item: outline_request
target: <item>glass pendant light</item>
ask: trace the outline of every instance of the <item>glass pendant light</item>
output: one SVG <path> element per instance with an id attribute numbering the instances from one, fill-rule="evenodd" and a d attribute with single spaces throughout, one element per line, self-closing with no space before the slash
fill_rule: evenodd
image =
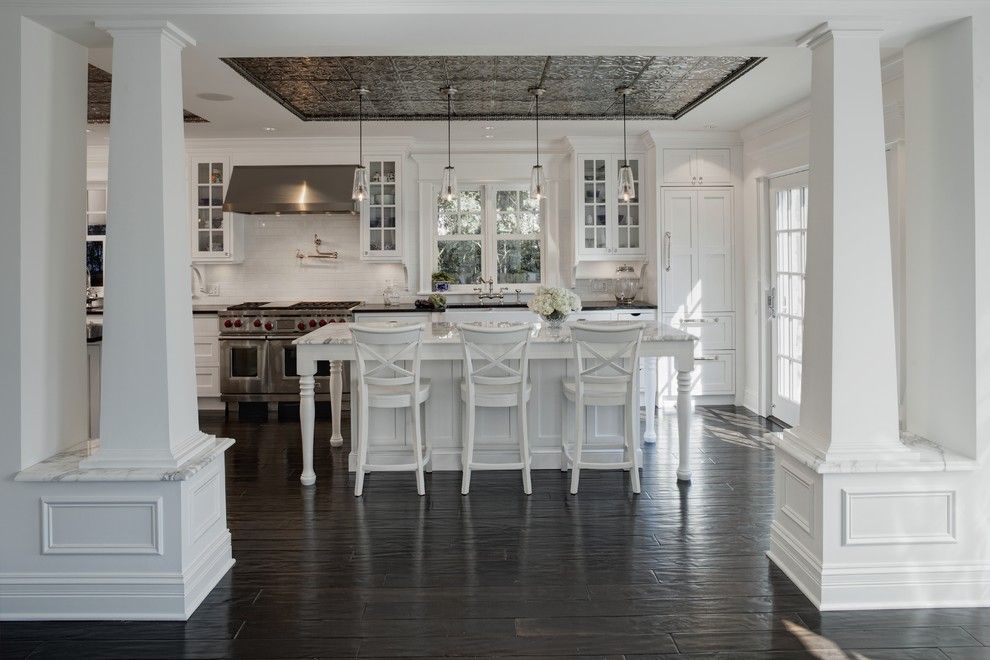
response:
<path id="1" fill-rule="evenodd" d="M 363 202 L 368 194 L 368 181 L 367 170 L 364 165 L 363 156 L 363 97 L 368 94 L 369 90 L 362 86 L 354 90 L 359 96 L 359 162 L 357 167 L 354 172 L 352 191 L 352 199 L 359 202 Z"/>
<path id="2" fill-rule="evenodd" d="M 628 202 L 636 198 L 635 184 L 632 170 L 629 164 L 627 153 L 626 136 L 626 97 L 632 90 L 628 87 L 620 87 L 615 90 L 622 98 L 623 151 L 624 155 L 623 165 L 619 168 L 618 177 L 618 199 L 623 202 Z"/>
<path id="3" fill-rule="evenodd" d="M 448 165 L 444 169 L 441 184 L 440 196 L 448 202 L 452 202 L 457 195 L 457 182 L 456 173 L 451 163 L 451 117 L 452 113 L 451 108 L 452 97 L 457 91 L 454 87 L 449 86 L 440 90 L 447 94 Z"/>
<path id="4" fill-rule="evenodd" d="M 538 87 L 529 88 L 529 91 L 535 98 L 535 117 L 536 139 L 536 162 L 531 171 L 529 196 L 532 200 L 540 201 L 545 194 L 546 186 L 546 180 L 544 171 L 540 163 L 539 152 L 539 104 L 540 96 L 546 91 L 542 88 Z"/>

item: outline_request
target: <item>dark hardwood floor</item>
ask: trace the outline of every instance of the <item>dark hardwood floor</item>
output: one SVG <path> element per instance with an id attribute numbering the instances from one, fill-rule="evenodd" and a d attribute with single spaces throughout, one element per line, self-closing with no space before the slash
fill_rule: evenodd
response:
<path id="1" fill-rule="evenodd" d="M 413 474 L 370 474 L 361 500 L 354 497 L 344 449 L 330 450 L 327 418 L 318 421 L 317 487 L 301 487 L 298 424 L 289 410 L 282 422 L 203 420 L 204 429 L 238 440 L 227 456 L 228 513 L 237 564 L 188 622 L 37 622 L 0 624 L 0 654 L 4 658 L 258 658 L 487 656 L 649 658 L 671 655 L 729 658 L 805 658 L 990 659 L 990 610 L 968 609 L 821 613 L 765 558 L 772 510 L 772 453 L 760 437 L 767 423 L 739 409 L 699 409 L 693 423 L 695 479 L 690 486 L 676 484 L 672 415 L 661 421 L 661 441 L 646 450 L 642 495 L 632 496 L 623 472 L 584 472 L 579 496 L 568 495 L 566 477 L 558 471 L 534 471 L 534 495 L 524 496 L 516 472 L 475 473 L 470 497 L 459 495 L 460 474 L 440 471 L 427 477 L 428 497 L 416 497 Z"/>

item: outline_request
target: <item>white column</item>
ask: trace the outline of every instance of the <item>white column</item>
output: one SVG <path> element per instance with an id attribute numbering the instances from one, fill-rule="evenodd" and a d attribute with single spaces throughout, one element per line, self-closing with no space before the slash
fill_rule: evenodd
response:
<path id="1" fill-rule="evenodd" d="M 868 26 L 825 23 L 799 40 L 813 51 L 812 66 L 810 184 L 803 353 L 801 424 L 783 437 L 821 461 L 902 457 L 907 451 L 899 440 L 891 262 L 878 28 Z"/>
<path id="2" fill-rule="evenodd" d="M 101 449 L 84 463 L 84 467 L 176 467 L 200 451 L 211 438 L 199 431 L 195 383 L 191 299 L 189 293 L 189 247 L 185 175 L 181 72 L 181 50 L 195 41 L 167 21 L 141 19 L 104 21 L 97 24 L 113 36 L 112 94 L 110 135 L 106 289 L 104 321 Z"/>

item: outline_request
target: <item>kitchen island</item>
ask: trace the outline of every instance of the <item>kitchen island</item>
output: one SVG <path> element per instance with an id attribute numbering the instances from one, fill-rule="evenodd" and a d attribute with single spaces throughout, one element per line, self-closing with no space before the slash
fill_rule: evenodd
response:
<path id="1" fill-rule="evenodd" d="M 431 470 L 461 470 L 461 406 L 458 383 L 461 376 L 462 345 L 456 325 L 442 321 L 425 324 L 421 354 L 423 377 L 432 380 L 431 396 L 426 405 L 426 434 L 432 448 Z M 567 326 L 556 332 L 535 324 L 529 353 L 531 362 L 530 372 L 533 390 L 530 406 L 529 430 L 533 469 L 559 469 L 561 465 L 561 434 L 564 403 L 561 380 L 572 373 L 573 346 Z M 313 468 L 313 450 L 315 419 L 315 378 L 318 361 L 354 361 L 354 351 L 348 324 L 330 324 L 295 340 L 300 388 L 300 411 L 303 469 L 300 479 L 304 485 L 312 485 L 316 478 Z M 643 336 L 640 357 L 672 357 L 678 374 L 678 413 L 679 463 L 676 476 L 683 481 L 690 481 L 690 417 L 691 413 L 690 376 L 694 368 L 694 336 L 667 326 L 648 323 Z M 410 451 L 403 410 L 374 410 L 369 420 L 350 420 L 352 438 L 357 424 L 369 423 L 369 453 L 376 463 L 403 462 L 402 455 Z M 509 433 L 515 426 L 516 409 L 479 410 L 477 453 L 496 463 L 518 455 L 517 444 Z M 588 408 L 588 446 L 593 454 L 595 444 L 605 447 L 619 443 L 623 430 L 622 410 L 618 408 Z M 610 460 L 612 449 L 600 449 L 602 460 Z M 354 452 L 349 457 L 349 469 L 354 469 Z M 642 450 L 637 437 L 637 452 Z"/>

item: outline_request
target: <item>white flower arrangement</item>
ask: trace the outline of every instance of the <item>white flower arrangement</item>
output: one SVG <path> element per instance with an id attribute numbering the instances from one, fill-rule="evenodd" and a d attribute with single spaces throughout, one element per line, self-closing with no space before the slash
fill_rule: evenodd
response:
<path id="1" fill-rule="evenodd" d="M 580 298 L 570 290 L 559 287 L 540 287 L 528 303 L 528 308 L 543 317 L 550 317 L 558 315 L 563 316 L 582 309 Z"/>

